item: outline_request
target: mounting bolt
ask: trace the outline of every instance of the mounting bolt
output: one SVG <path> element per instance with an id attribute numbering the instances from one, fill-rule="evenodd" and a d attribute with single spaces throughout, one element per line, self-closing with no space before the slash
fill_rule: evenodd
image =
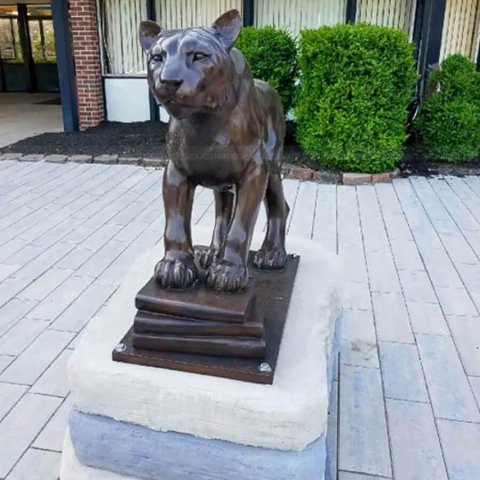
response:
<path id="1" fill-rule="evenodd" d="M 126 346 L 124 343 L 120 343 L 118 344 L 117 344 L 114 350 L 119 353 L 123 352 L 125 351 L 127 347 Z"/>
<path id="2" fill-rule="evenodd" d="M 263 373 L 270 373 L 272 372 L 272 368 L 269 363 L 265 362 L 263 362 L 258 365 L 258 371 L 262 372 Z"/>

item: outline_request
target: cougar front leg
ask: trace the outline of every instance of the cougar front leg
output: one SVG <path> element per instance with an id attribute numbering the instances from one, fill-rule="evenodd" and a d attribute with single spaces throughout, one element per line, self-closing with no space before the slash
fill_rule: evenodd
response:
<path id="1" fill-rule="evenodd" d="M 173 163 L 169 162 L 163 181 L 163 191 L 166 223 L 164 237 L 165 254 L 163 259 L 159 261 L 155 268 L 154 276 L 157 282 L 164 287 L 181 288 L 191 286 L 198 279 L 198 273 L 195 266 L 191 236 L 191 215 L 194 192 L 194 187 L 185 176 L 180 173 Z"/>
<path id="2" fill-rule="evenodd" d="M 214 190 L 215 206 L 215 225 L 211 243 L 209 248 L 200 250 L 198 252 L 199 262 L 202 268 L 207 269 L 218 257 L 222 245 L 226 237 L 228 229 L 232 216 L 234 200 L 234 194 L 230 192 L 220 191 Z"/>
<path id="3" fill-rule="evenodd" d="M 254 228 L 260 205 L 265 194 L 268 172 L 265 157 L 259 157 L 265 155 L 261 149 L 256 155 L 241 181 L 237 186 L 235 208 L 232 221 L 227 234 L 226 239 L 221 249 L 218 260 L 209 269 L 207 275 L 207 284 L 210 288 L 220 291 L 234 292 L 247 287 L 248 281 L 247 258 Z"/>
<path id="4" fill-rule="evenodd" d="M 280 269 L 284 267 L 287 259 L 287 255 L 285 247 L 286 224 L 289 210 L 286 200 L 285 200 L 279 168 L 277 170 L 270 173 L 265 198 L 265 202 L 268 220 L 267 233 L 261 248 L 257 253 L 254 259 L 254 265 L 260 269 Z"/>

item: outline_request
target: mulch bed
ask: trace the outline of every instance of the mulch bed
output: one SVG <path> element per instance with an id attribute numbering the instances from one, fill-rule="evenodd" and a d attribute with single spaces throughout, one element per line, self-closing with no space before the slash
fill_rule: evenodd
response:
<path id="1" fill-rule="evenodd" d="M 159 122 L 147 122 L 130 123 L 106 122 L 82 132 L 66 133 L 68 132 L 47 133 L 25 139 L 0 149 L 0 153 L 43 154 L 43 155 L 60 154 L 68 156 L 77 155 L 88 155 L 94 157 L 101 155 L 118 155 L 122 157 L 155 158 L 166 158 L 166 148 L 165 137 L 167 129 L 167 124 Z M 313 179 L 330 183 L 341 183 L 342 173 L 324 169 L 306 155 L 296 142 L 295 137 L 295 125 L 291 122 L 287 122 L 287 130 L 283 158 L 284 163 L 294 177 L 305 179 Z M 480 175 L 480 158 L 476 161 L 465 165 L 440 163 L 427 161 L 415 143 L 411 142 L 407 146 L 404 158 L 399 167 L 399 172 L 401 176 L 416 175 L 429 176 L 438 174 L 449 175 Z"/>
<path id="2" fill-rule="evenodd" d="M 93 156 L 114 154 L 130 157 L 158 157 L 165 156 L 165 136 L 167 129 L 167 125 L 160 122 L 150 122 L 125 123 L 115 122 L 104 122 L 98 126 L 80 132 L 66 133 L 68 132 L 47 133 L 24 139 L 16 143 L 0 149 L 0 153 L 45 154 L 62 154 L 67 156 L 80 154 Z"/>
<path id="3" fill-rule="evenodd" d="M 47 155 L 53 154 L 74 155 L 80 154 L 93 156 L 118 154 L 119 156 L 144 158 L 149 157 L 159 157 L 164 158 L 166 148 L 165 139 L 167 124 L 160 122 L 147 122 L 122 123 L 118 122 L 104 122 L 98 126 L 88 129 L 83 132 L 77 132 L 69 133 L 65 132 L 47 133 L 25 139 L 0 149 L 0 153 L 42 154 Z M 318 169 L 318 164 L 309 159 L 295 141 L 295 135 L 293 123 L 288 121 L 284 153 L 283 158 L 286 163 Z"/>

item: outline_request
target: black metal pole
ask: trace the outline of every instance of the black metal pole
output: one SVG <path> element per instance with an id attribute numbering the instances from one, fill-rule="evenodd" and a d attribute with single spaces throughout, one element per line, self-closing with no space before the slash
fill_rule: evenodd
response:
<path id="1" fill-rule="evenodd" d="M 160 117 L 159 107 L 156 101 L 150 92 L 149 93 L 150 118 L 151 121 L 159 121 Z M 147 0 L 147 16 L 148 20 L 157 21 L 157 14 L 155 6 L 155 0 Z"/>
<path id="2" fill-rule="evenodd" d="M 428 74 L 428 55 L 430 43 L 431 25 L 433 10 L 433 6 L 434 0 L 420 0 L 421 8 L 416 12 L 420 17 L 418 20 L 414 34 L 414 40 L 417 46 L 416 59 L 417 57 L 417 71 L 420 76 L 420 78 L 417 89 L 417 96 L 422 99 L 425 89 L 426 81 Z"/>
<path id="3" fill-rule="evenodd" d="M 439 62 L 442 43 L 442 36 L 444 21 L 446 4 L 446 0 L 435 0 L 435 2 L 429 0 L 431 11 L 427 50 L 426 63 L 427 69 Z M 435 4 L 433 9 L 433 3 Z"/>
<path id="4" fill-rule="evenodd" d="M 480 71 L 480 39 L 479 37 L 479 42 L 478 46 L 477 57 L 476 61 L 477 71 Z"/>
<path id="5" fill-rule="evenodd" d="M 18 4 L 17 7 L 18 15 L 19 35 L 22 51 L 25 69 L 27 90 L 29 92 L 34 92 L 36 89 L 35 66 L 32 53 L 31 42 L 29 30 L 27 11 L 27 4 Z"/>
<path id="6" fill-rule="evenodd" d="M 254 24 L 254 0 L 243 0 L 243 26 L 253 26 Z"/>
<path id="7" fill-rule="evenodd" d="M 356 21 L 357 9 L 357 0 L 347 0 L 346 9 L 346 23 L 355 23 Z"/>
<path id="8" fill-rule="evenodd" d="M 68 3 L 64 0 L 52 0 L 52 17 L 54 29 L 56 55 L 57 57 L 57 66 L 63 117 L 64 130 L 68 132 L 78 131 L 78 110 L 75 79 L 73 58 L 68 10 Z"/>

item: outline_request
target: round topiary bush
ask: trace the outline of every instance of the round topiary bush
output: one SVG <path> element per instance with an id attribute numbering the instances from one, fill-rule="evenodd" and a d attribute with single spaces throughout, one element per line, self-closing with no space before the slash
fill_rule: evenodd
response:
<path id="1" fill-rule="evenodd" d="M 285 113 L 289 111 L 293 105 L 295 96 L 295 84 L 298 74 L 297 46 L 293 38 L 284 30 L 280 30 L 273 27 L 244 27 L 235 45 L 243 54 L 250 65 L 254 76 L 267 82 L 278 91 L 282 101 Z"/>
<path id="2" fill-rule="evenodd" d="M 419 115 L 414 124 L 428 159 L 453 163 L 468 162 L 476 158 L 480 153 L 480 75 L 476 70 L 475 64 L 467 58 L 456 53 L 446 58 L 438 69 L 432 72 L 429 79 L 428 90 L 430 95 L 423 104 Z"/>
<path id="3" fill-rule="evenodd" d="M 346 171 L 375 173 L 391 170 L 401 158 L 406 134 L 407 108 L 412 99 L 417 76 L 414 68 L 413 48 L 404 32 L 389 28 L 363 24 L 332 26 L 302 31 L 300 39 L 300 86 L 296 109 L 297 137 L 302 147 L 311 158 L 330 168 Z"/>

